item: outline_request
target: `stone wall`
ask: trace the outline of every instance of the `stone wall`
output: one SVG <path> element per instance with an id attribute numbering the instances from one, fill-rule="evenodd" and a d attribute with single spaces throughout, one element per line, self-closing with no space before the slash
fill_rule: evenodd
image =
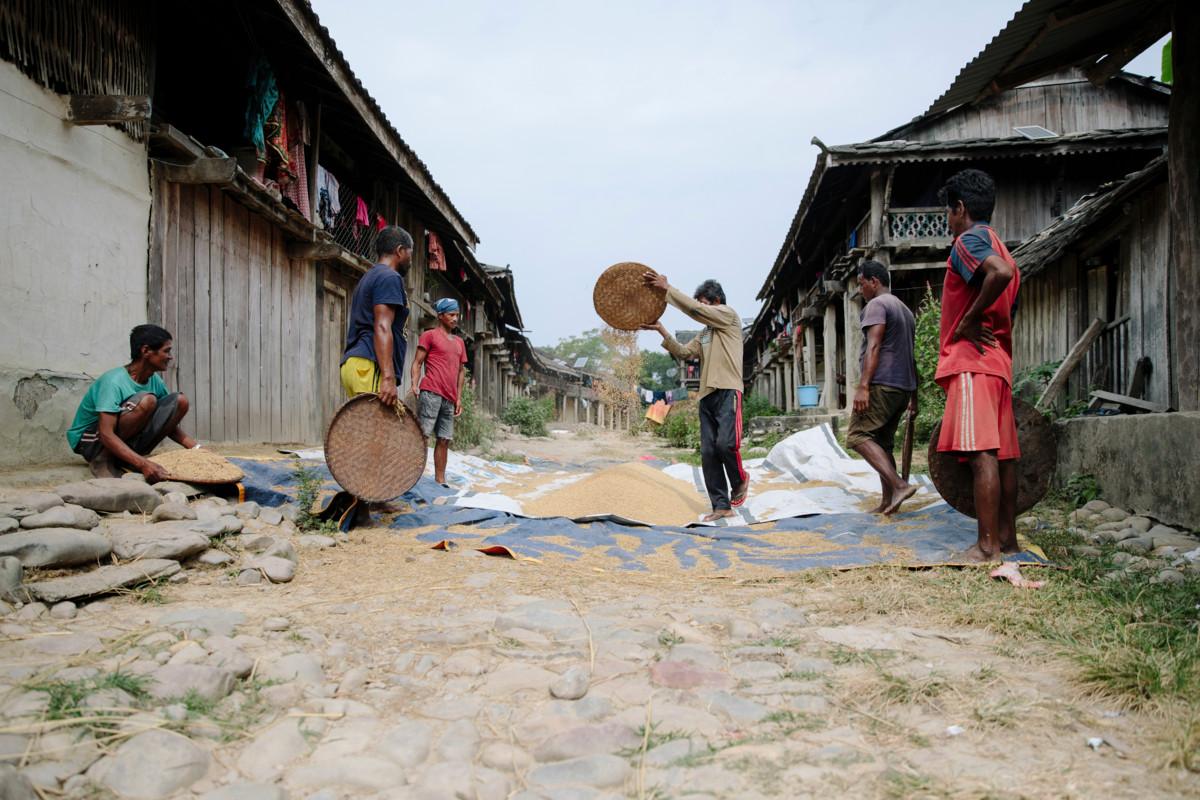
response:
<path id="1" fill-rule="evenodd" d="M 1105 501 L 1168 524 L 1196 530 L 1200 528 L 1200 431 L 1200 412 L 1082 417 L 1056 423 L 1059 436 L 1058 464 L 1055 482 L 1060 487 L 1074 474 L 1090 474 L 1096 478 Z"/>
<path id="2" fill-rule="evenodd" d="M 146 321 L 148 228 L 151 199 L 145 146 L 115 128 L 104 126 L 76 127 L 66 123 L 65 98 L 38 86 L 9 62 L 0 61 L 0 171 L 4 176 L 4 191 L 0 193 L 0 330 L 0 466 L 59 462 L 71 456 L 63 437 L 88 378 L 127 361 L 129 328 Z"/>

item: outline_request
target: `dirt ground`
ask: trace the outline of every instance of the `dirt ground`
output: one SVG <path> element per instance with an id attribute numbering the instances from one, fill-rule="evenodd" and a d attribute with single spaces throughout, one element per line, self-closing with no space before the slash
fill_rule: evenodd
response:
<path id="1" fill-rule="evenodd" d="M 240 717 L 231 732 L 221 707 L 199 711 L 221 721 L 225 735 L 208 737 L 183 729 L 212 752 L 212 765 L 201 780 L 171 796 L 194 797 L 251 781 L 276 784 L 293 797 L 635 798 L 906 797 L 1196 797 L 1195 775 L 1166 766 L 1159 718 L 1084 692 L 1075 666 L 1047 643 L 1006 634 L 1001 627 L 945 607 L 932 617 L 917 599 L 932 579 L 944 583 L 966 573 L 877 568 L 761 579 L 609 571 L 583 561 L 490 558 L 467 549 L 439 553 L 414 538 L 415 530 L 356 529 L 334 548 L 301 551 L 298 572 L 291 583 L 239 586 L 222 568 L 192 568 L 185 583 L 161 587 L 161 597 L 121 596 L 71 621 L 6 627 L 8 668 L 35 658 L 19 647 L 49 633 L 51 623 L 71 632 L 108 631 L 110 636 L 162 631 L 165 616 L 178 609 L 227 609 L 243 615 L 238 639 L 258 671 L 283 677 L 261 692 L 283 697 L 289 675 L 269 669 L 285 659 L 310 654 L 320 665 L 319 676 L 286 697 Z M 493 450 L 572 463 L 635 461 L 643 455 L 670 455 L 656 440 L 579 426 L 552 426 L 567 432 L 539 440 L 505 435 Z M 214 658 L 229 638 L 192 631 L 167 649 L 177 654 L 193 636 Z M 583 673 L 583 699 L 555 699 L 575 693 L 559 685 L 573 669 Z M 153 657 L 144 646 L 107 658 L 128 666 Z M 279 743 L 281 730 L 301 725 L 291 750 Z"/>

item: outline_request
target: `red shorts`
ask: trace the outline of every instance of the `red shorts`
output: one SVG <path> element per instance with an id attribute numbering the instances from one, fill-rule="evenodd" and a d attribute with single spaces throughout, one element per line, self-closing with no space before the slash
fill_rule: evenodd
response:
<path id="1" fill-rule="evenodd" d="M 939 382 L 948 395 L 937 446 L 938 452 L 960 452 L 965 453 L 995 450 L 999 460 L 1019 459 L 1020 452 L 1013 409 L 1011 388 L 1005 380 L 995 375 L 964 372 L 953 375 Z"/>

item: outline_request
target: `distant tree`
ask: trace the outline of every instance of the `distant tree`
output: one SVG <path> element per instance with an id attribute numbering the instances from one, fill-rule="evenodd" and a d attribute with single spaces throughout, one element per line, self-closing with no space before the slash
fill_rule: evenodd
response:
<path id="1" fill-rule="evenodd" d="M 677 371 L 677 364 L 674 358 L 665 352 L 658 351 L 642 350 L 642 368 L 639 383 L 644 388 L 656 391 L 663 391 L 675 388 L 681 385 Z"/>
<path id="2" fill-rule="evenodd" d="M 592 329 L 583 332 L 579 335 L 562 338 L 554 345 L 547 349 L 569 366 L 573 366 L 577 358 L 587 357 L 589 361 L 588 367 L 594 367 L 609 354 L 609 349 L 602 337 L 600 329 Z"/>

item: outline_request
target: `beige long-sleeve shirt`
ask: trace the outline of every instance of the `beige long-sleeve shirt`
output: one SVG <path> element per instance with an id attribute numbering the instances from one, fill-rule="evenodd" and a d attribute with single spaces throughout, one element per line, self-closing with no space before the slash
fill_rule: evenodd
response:
<path id="1" fill-rule="evenodd" d="M 685 346 L 668 335 L 663 342 L 663 347 L 676 358 L 687 360 L 701 359 L 699 399 L 717 389 L 733 389 L 740 392 L 744 390 L 742 326 L 739 315 L 728 305 L 708 305 L 701 303 L 672 286 L 668 288 L 666 301 L 706 327 Z"/>

